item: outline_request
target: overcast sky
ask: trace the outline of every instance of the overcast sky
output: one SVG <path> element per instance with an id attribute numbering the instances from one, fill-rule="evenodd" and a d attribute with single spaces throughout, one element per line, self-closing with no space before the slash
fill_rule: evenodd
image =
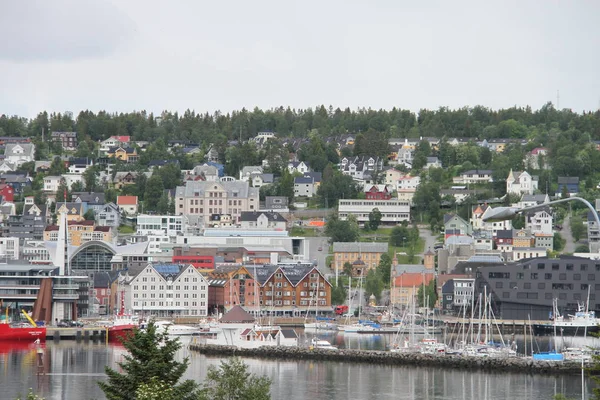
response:
<path id="1" fill-rule="evenodd" d="M 600 1 L 517 0 L 489 1 L 312 0 L 296 1 L 144 1 L 31 0 L 0 2 L 0 114 L 16 114 L 31 117 L 41 110 L 78 112 L 83 109 L 125 112 L 144 109 L 150 111 L 194 109 L 198 112 L 258 107 L 269 108 L 281 105 L 300 109 L 323 104 L 337 107 L 406 108 L 411 109 L 483 105 L 494 108 L 530 105 L 536 109 L 555 98 L 560 90 L 560 108 L 571 108 L 578 112 L 600 108 Z"/>

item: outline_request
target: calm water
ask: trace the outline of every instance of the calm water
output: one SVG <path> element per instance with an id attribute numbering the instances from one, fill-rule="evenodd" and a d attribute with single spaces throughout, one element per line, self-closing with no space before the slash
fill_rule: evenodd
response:
<path id="1" fill-rule="evenodd" d="M 291 361 L 277 361 L 245 359 L 252 372 L 269 376 L 273 380 L 272 399 L 300 400 L 305 399 L 453 399 L 550 399 L 557 393 L 562 393 L 574 398 L 581 398 L 581 380 L 574 376 L 566 377 L 534 376 L 511 374 L 496 374 L 447 370 L 432 368 L 397 367 L 329 362 Z M 103 372 L 105 364 L 116 368 L 116 362 L 123 360 L 124 348 L 96 343 L 77 343 L 73 341 L 63 341 L 59 343 L 47 342 L 45 359 L 45 374 L 37 375 L 36 354 L 32 349 L 0 348 L 0 399 L 13 399 L 20 393 L 26 393 L 30 387 L 48 399 L 105 399 L 102 393 L 95 382 L 105 379 Z M 354 348 L 373 349 L 385 347 L 392 336 L 371 337 L 362 335 L 319 335 L 341 346 Z M 185 377 L 200 381 L 204 379 L 209 365 L 219 365 L 219 358 L 210 358 L 182 349 L 178 357 L 189 356 L 192 361 Z M 591 384 L 586 381 L 586 394 L 591 390 Z"/>

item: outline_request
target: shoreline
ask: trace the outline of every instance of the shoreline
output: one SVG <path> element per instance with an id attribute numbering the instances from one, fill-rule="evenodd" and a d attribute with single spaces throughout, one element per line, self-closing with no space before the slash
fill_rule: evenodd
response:
<path id="1" fill-rule="evenodd" d="M 315 349 L 268 346 L 252 349 L 237 348 L 233 346 L 204 345 L 191 343 L 188 348 L 193 351 L 207 355 L 222 355 L 246 357 L 250 358 L 327 361 L 358 363 L 397 366 L 411 366 L 447 368 L 465 370 L 475 370 L 491 372 L 517 372 L 534 374 L 571 375 L 581 375 L 581 363 L 577 361 L 563 361 L 559 362 L 545 361 L 535 361 L 523 357 L 503 358 L 489 358 L 465 357 L 450 355 L 439 356 L 416 353 L 393 353 L 385 351 L 343 349 L 336 351 Z"/>

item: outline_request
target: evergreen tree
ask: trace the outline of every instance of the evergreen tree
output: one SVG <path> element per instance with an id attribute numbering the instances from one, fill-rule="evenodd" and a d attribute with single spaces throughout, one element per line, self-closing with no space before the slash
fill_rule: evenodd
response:
<path id="1" fill-rule="evenodd" d="M 263 376 L 259 377 L 246 371 L 249 367 L 238 358 L 234 357 L 227 360 L 221 361 L 220 367 L 211 366 L 209 367 L 206 379 L 198 397 L 199 400 L 268 400 L 271 398 L 270 393 L 271 380 Z"/>
<path id="2" fill-rule="evenodd" d="M 163 186 L 163 181 L 159 175 L 152 175 L 148 180 L 145 189 L 144 196 L 144 200 L 146 208 L 146 211 L 150 211 L 157 210 L 158 204 L 163 194 L 164 187 Z"/>
<path id="3" fill-rule="evenodd" d="M 126 400 L 135 399 L 137 391 L 142 384 L 150 385 L 157 382 L 161 382 L 172 388 L 174 397 L 172 398 L 187 400 L 196 399 L 198 386 L 193 380 L 188 380 L 178 383 L 188 367 L 189 361 L 187 357 L 181 362 L 175 360 L 176 352 L 182 347 L 178 339 L 170 339 L 166 332 L 158 333 L 155 325 L 151 321 L 145 331 L 137 329 L 126 339 L 122 342 L 128 353 L 118 365 L 123 372 L 121 373 L 107 366 L 104 368 L 109 379 L 98 383 L 108 400 Z"/>

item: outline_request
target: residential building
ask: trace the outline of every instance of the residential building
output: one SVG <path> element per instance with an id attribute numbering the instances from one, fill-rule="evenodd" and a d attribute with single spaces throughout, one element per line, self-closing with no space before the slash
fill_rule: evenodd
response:
<path id="1" fill-rule="evenodd" d="M 80 246 L 84 243 L 93 241 L 113 242 L 112 230 L 110 227 L 96 226 L 94 221 L 87 221 L 68 221 L 68 243 L 73 246 Z M 59 232 L 59 226 L 55 225 L 49 225 L 45 228 L 44 233 L 43 240 L 55 242 L 58 240 Z"/>
<path id="2" fill-rule="evenodd" d="M 90 192 L 92 193 L 84 192 L 71 192 L 71 200 L 72 202 L 85 204 L 87 209 L 92 209 L 96 215 L 103 210 L 105 203 L 105 194 L 102 192 Z"/>
<path id="3" fill-rule="evenodd" d="M 362 262 L 365 268 L 365 276 L 367 271 L 377 267 L 383 254 L 388 252 L 388 243 L 350 242 L 333 242 L 333 266 L 334 271 L 344 272 L 344 264 L 348 263 L 352 264 L 359 260 Z"/>
<path id="4" fill-rule="evenodd" d="M 369 215 L 376 207 L 382 215 L 381 224 L 395 225 L 401 222 L 410 220 L 410 205 L 408 201 L 392 200 L 383 200 L 379 201 L 373 200 L 339 200 L 338 207 L 338 214 L 340 219 L 346 220 L 350 214 L 356 217 L 359 224 L 363 224 L 369 220 Z"/>
<path id="5" fill-rule="evenodd" d="M 444 225 L 446 234 L 448 235 L 448 232 L 451 231 L 455 234 L 462 235 L 471 235 L 473 231 L 471 224 L 466 221 L 456 214 L 444 214 Z"/>
<path id="6" fill-rule="evenodd" d="M 389 200 L 392 198 L 392 194 L 388 190 L 386 185 L 376 185 L 368 184 L 364 186 L 364 190 L 365 196 L 367 200 Z"/>
<path id="7" fill-rule="evenodd" d="M 152 176 L 152 172 L 146 172 L 124 171 L 120 171 L 116 172 L 113 180 L 113 184 L 116 189 L 122 189 L 125 185 L 135 184 L 137 178 L 139 174 L 145 174 L 147 179 Z"/>
<path id="8" fill-rule="evenodd" d="M 189 177 L 201 177 L 201 180 L 215 182 L 219 180 L 219 172 L 216 166 L 205 163 L 206 164 L 195 166 L 194 169 L 185 174 L 184 180 L 190 180 Z M 192 180 L 196 179 L 191 179 Z"/>
<path id="9" fill-rule="evenodd" d="M 525 228 L 529 229 L 533 234 L 546 234 L 553 235 L 553 216 L 549 207 L 526 212 L 525 213 Z"/>
<path id="10" fill-rule="evenodd" d="M 474 230 L 480 230 L 491 231 L 493 236 L 495 237 L 498 231 L 504 230 L 508 230 L 512 229 L 512 224 L 511 220 L 490 222 L 485 222 L 484 219 L 489 215 L 494 212 L 492 207 L 486 204 L 476 206 L 473 210 L 472 215 L 470 220 L 472 224 Z"/>
<path id="11" fill-rule="evenodd" d="M 118 206 L 111 202 L 110 202 L 103 205 L 99 211 L 95 213 L 95 218 L 97 225 L 104 226 L 108 226 L 114 228 L 119 228 L 121 221 L 121 213 Z"/>
<path id="12" fill-rule="evenodd" d="M 137 162 L 139 156 L 135 147 L 127 147 L 118 146 L 114 147 L 108 148 L 107 155 L 110 158 L 114 158 L 119 159 L 127 163 L 132 163 Z"/>
<path id="13" fill-rule="evenodd" d="M 18 237 L 0 237 L 0 263 L 3 264 L 8 260 L 19 260 L 19 241 L 20 241 Z"/>
<path id="14" fill-rule="evenodd" d="M 288 170 L 291 174 L 298 173 L 303 174 L 307 173 L 311 171 L 309 166 L 307 162 L 301 161 L 290 161 L 287 166 Z"/>
<path id="15" fill-rule="evenodd" d="M 52 193 L 54 194 L 58 191 L 59 187 L 64 180 L 65 179 L 61 176 L 45 176 L 43 182 L 43 190 L 48 193 Z"/>
<path id="16" fill-rule="evenodd" d="M 426 164 L 424 167 L 425 169 L 434 168 L 442 168 L 442 164 L 438 157 L 427 157 L 426 160 Z"/>
<path id="17" fill-rule="evenodd" d="M 253 176 L 263 174 L 263 167 L 261 166 L 244 166 L 240 171 L 240 175 L 239 180 L 242 181 L 248 182 L 252 180 Z"/>
<path id="18" fill-rule="evenodd" d="M 397 187 L 396 187 L 398 191 L 405 190 L 416 190 L 420 183 L 420 176 L 405 176 L 398 179 L 397 183 Z"/>
<path id="19" fill-rule="evenodd" d="M 477 170 L 469 170 L 462 173 L 458 176 L 453 178 L 453 184 L 483 184 L 488 183 L 493 181 L 492 174 L 491 170 Z"/>
<path id="20" fill-rule="evenodd" d="M 71 189 L 75 183 L 79 183 L 83 185 L 85 184 L 83 177 L 81 174 L 72 174 L 66 173 L 60 176 L 64 179 L 65 184 L 67 188 Z"/>
<path id="21" fill-rule="evenodd" d="M 12 187 L 14 191 L 14 194 L 19 195 L 23 193 L 24 189 L 31 186 L 31 178 L 25 173 L 20 173 L 14 172 L 16 173 L 6 173 L 0 175 L 0 180 L 4 183 Z"/>
<path id="22" fill-rule="evenodd" d="M 242 212 L 240 216 L 240 225 L 241 229 L 258 229 L 281 230 L 285 230 L 287 227 L 287 221 L 278 212 L 261 212 L 254 211 L 250 212 Z"/>
<path id="23" fill-rule="evenodd" d="M 404 272 L 394 276 L 391 292 L 391 297 L 395 307 L 399 307 L 407 310 L 413 304 L 418 304 L 417 298 L 418 290 L 421 285 L 428 285 L 431 281 L 435 279 L 435 275 L 434 271 L 428 270 L 424 270 L 420 272 Z"/>
<path id="24" fill-rule="evenodd" d="M 0 195 L 4 201 L 13 202 L 14 200 L 14 190 L 11 186 L 6 183 L 4 178 L 0 178 Z"/>
<path id="25" fill-rule="evenodd" d="M 511 232 L 513 233 L 513 238 L 512 242 L 513 248 L 529 248 L 533 246 L 534 242 L 534 238 L 532 234 L 529 230 L 525 229 L 515 229 Z"/>
<path id="26" fill-rule="evenodd" d="M 112 136 L 107 139 L 101 142 L 100 145 L 99 150 L 103 152 L 108 152 L 111 148 L 120 147 L 125 147 L 129 145 L 130 141 L 130 136 Z"/>
<path id="27" fill-rule="evenodd" d="M 316 195 L 317 189 L 318 187 L 315 183 L 314 178 L 310 177 L 306 177 L 294 177 L 294 197 L 304 197 L 311 198 Z"/>
<path id="28" fill-rule="evenodd" d="M 264 211 L 270 211 L 287 212 L 289 211 L 288 207 L 288 203 L 289 199 L 285 196 L 265 196 L 265 204 Z"/>
<path id="29" fill-rule="evenodd" d="M 354 157 L 343 157 L 339 165 L 339 169 L 343 174 L 351 176 L 354 180 L 361 181 L 366 181 L 371 179 L 373 173 L 383 170 L 383 159 L 378 157 L 360 156 L 356 156 Z"/>
<path id="30" fill-rule="evenodd" d="M 136 215 L 138 212 L 138 196 L 117 196 L 117 204 L 120 212 L 130 216 Z"/>
<path id="31" fill-rule="evenodd" d="M 576 196 L 579 191 L 579 177 L 558 177 L 558 189 L 554 196 L 560 197 L 564 196 L 565 191 L 569 197 Z"/>
<path id="32" fill-rule="evenodd" d="M 252 187 L 259 188 L 266 185 L 274 183 L 274 174 L 270 173 L 264 173 L 262 174 L 253 176 L 251 181 Z"/>
<path id="33" fill-rule="evenodd" d="M 53 142 L 57 142 L 61 144 L 62 148 L 65 150 L 76 150 L 78 146 L 77 137 L 77 132 L 63 132 L 53 131 L 51 134 L 51 139 Z"/>
<path id="34" fill-rule="evenodd" d="M 477 192 L 474 190 L 469 190 L 465 187 L 454 187 L 450 189 L 440 189 L 440 195 L 442 198 L 448 196 L 453 197 L 456 204 L 461 204 L 470 196 L 474 196 Z"/>
<path id="35" fill-rule="evenodd" d="M 35 159 L 35 147 L 33 143 L 10 143 L 5 146 L 4 155 L 4 161 L 15 165 L 19 167 L 23 164 L 29 162 L 33 162 Z"/>
<path id="36" fill-rule="evenodd" d="M 16 206 L 13 202 L 3 201 L 0 205 L 0 226 L 5 226 L 8 222 L 10 216 L 16 215 Z"/>
<path id="37" fill-rule="evenodd" d="M 415 195 L 416 189 L 403 189 L 397 191 L 397 197 L 399 201 L 409 203 L 412 207 L 412 203 L 414 195 Z"/>
<path id="38" fill-rule="evenodd" d="M 138 235 L 164 235 L 169 237 L 184 233 L 187 228 L 187 218 L 183 215 L 152 215 L 142 214 L 137 216 L 137 222 L 136 226 Z"/>
<path id="39" fill-rule="evenodd" d="M 56 214 L 59 215 L 62 213 L 66 213 L 67 219 L 69 221 L 83 221 L 85 212 L 84 204 L 75 202 L 62 202 L 57 204 L 56 209 Z"/>
<path id="40" fill-rule="evenodd" d="M 538 248 L 544 248 L 548 250 L 553 250 L 553 234 L 551 233 L 535 233 L 534 236 L 534 243 L 533 247 Z"/>
<path id="41" fill-rule="evenodd" d="M 396 182 L 401 178 L 405 176 L 405 173 L 398 170 L 394 168 L 388 167 L 385 171 L 385 179 L 384 183 L 388 186 L 394 188 L 398 187 Z"/>
<path id="42" fill-rule="evenodd" d="M 259 192 L 258 188 L 253 188 L 249 186 L 248 182 L 210 182 L 188 181 L 185 186 L 180 186 L 176 188 L 175 200 L 176 214 L 195 215 L 202 216 L 204 224 L 208 224 L 212 214 L 230 214 L 237 223 L 243 211 L 254 211 L 259 209 Z"/>
<path id="43" fill-rule="evenodd" d="M 529 207 L 546 203 L 547 203 L 551 200 L 547 194 L 534 194 L 532 195 L 528 194 L 524 194 L 521 199 L 519 203 L 517 203 L 517 208 L 522 208 Z"/>
<path id="44" fill-rule="evenodd" d="M 73 158 L 69 159 L 68 164 L 69 164 L 68 168 L 68 172 L 72 174 L 83 174 L 88 168 L 93 167 L 94 163 L 93 159 L 85 157 L 86 158 Z"/>
<path id="45" fill-rule="evenodd" d="M 525 155 L 525 166 L 529 169 L 536 170 L 545 169 L 549 169 L 548 157 L 549 151 L 547 148 L 541 147 L 537 147 L 532 150 Z"/>
<path id="46" fill-rule="evenodd" d="M 598 260 L 562 255 L 558 258 L 539 257 L 508 264 L 500 264 L 478 268 L 476 288 L 479 293 L 485 290 L 493 295 L 496 302 L 496 317 L 508 320 L 547 320 L 553 309 L 553 300 L 557 299 L 559 308 L 563 315 L 574 314 L 579 303 L 585 303 L 589 299 L 589 310 L 600 313 L 600 302 L 596 295 L 600 288 L 600 273 L 600 264 Z"/>
<path id="47" fill-rule="evenodd" d="M 118 291 L 118 279 L 119 273 L 116 271 L 106 271 L 93 274 L 93 284 L 90 296 L 93 300 L 94 306 L 91 307 L 91 314 L 102 315 L 108 315 L 112 314 L 114 310 L 118 308 L 119 305 L 117 301 Z"/>
<path id="48" fill-rule="evenodd" d="M 595 216 L 590 210 L 587 214 L 587 233 L 589 249 L 591 253 L 600 253 L 600 227 L 598 227 Z M 596 200 L 596 210 L 598 210 L 598 200 Z M 600 216 L 600 212 L 596 211 L 599 216 Z"/>
<path id="49" fill-rule="evenodd" d="M 149 264 L 142 271 L 128 280 L 126 284 L 126 308 L 130 309 L 135 313 L 147 316 L 162 317 L 195 316 L 201 317 L 208 315 L 208 283 L 202 274 L 192 265 L 155 265 Z"/>
<path id="50" fill-rule="evenodd" d="M 525 194 L 533 194 L 538 188 L 538 177 L 530 175 L 527 171 L 513 171 L 511 169 L 508 176 L 506 180 L 506 191 L 507 193 L 520 195 Z"/>

